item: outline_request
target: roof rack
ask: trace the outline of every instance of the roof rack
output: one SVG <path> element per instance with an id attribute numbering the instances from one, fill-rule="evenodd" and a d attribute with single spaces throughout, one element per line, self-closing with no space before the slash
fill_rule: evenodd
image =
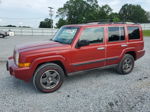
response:
<path id="1" fill-rule="evenodd" d="M 135 24 L 137 23 L 129 22 L 91 22 L 89 23 L 86 24 Z"/>
<path id="2" fill-rule="evenodd" d="M 117 22 L 113 22 L 113 19 L 100 19 L 102 20 L 95 21 L 91 21 L 86 24 L 136 24 L 138 23 L 129 22 L 121 21 Z"/>

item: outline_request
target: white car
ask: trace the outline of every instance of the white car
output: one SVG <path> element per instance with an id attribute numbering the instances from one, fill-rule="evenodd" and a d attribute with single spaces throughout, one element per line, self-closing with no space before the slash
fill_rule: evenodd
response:
<path id="1" fill-rule="evenodd" d="M 0 38 L 4 38 L 4 37 L 8 36 L 8 33 L 4 31 L 0 31 Z"/>

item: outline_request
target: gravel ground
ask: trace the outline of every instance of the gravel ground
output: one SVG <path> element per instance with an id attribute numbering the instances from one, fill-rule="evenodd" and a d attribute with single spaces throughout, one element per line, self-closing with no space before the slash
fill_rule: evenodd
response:
<path id="1" fill-rule="evenodd" d="M 36 91 L 32 85 L 32 83 L 26 83 L 13 77 L 6 71 L 5 62 L 1 62 L 0 65 L 0 112 L 47 112 L 45 111 L 52 112 L 150 112 L 150 68 L 149 64 L 150 60 L 150 38 L 145 38 L 145 46 L 146 52 L 145 56 L 136 62 L 133 72 L 128 75 L 122 76 L 117 74 L 114 69 L 110 68 L 106 69 L 99 69 L 86 72 L 79 73 L 78 75 L 71 76 L 66 78 L 64 83 L 60 89 L 56 92 L 47 94 Z"/>
<path id="2" fill-rule="evenodd" d="M 7 59 L 8 57 L 12 55 L 14 48 L 16 45 L 24 43 L 38 41 L 44 40 L 48 40 L 53 36 L 19 36 L 9 37 L 9 36 L 4 38 L 0 38 L 0 61 L 8 60 Z"/>

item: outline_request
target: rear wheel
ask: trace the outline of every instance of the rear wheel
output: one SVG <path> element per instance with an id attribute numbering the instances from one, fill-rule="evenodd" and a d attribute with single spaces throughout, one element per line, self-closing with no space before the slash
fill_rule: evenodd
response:
<path id="1" fill-rule="evenodd" d="M 129 54 L 125 54 L 120 63 L 118 64 L 117 69 L 118 73 L 123 74 L 124 75 L 129 73 L 133 70 L 134 66 L 134 57 L 133 56 Z"/>
<path id="2" fill-rule="evenodd" d="M 53 92 L 60 88 L 63 82 L 64 76 L 64 72 L 62 68 L 58 65 L 53 63 L 46 63 L 48 64 L 44 64 L 39 67 L 36 71 L 33 78 L 33 83 L 36 89 L 40 90 L 42 92 L 46 92 L 48 93 Z"/>

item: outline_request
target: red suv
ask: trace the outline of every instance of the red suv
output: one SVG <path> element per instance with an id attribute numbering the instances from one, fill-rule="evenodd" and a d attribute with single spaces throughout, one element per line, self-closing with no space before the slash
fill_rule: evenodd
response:
<path id="1" fill-rule="evenodd" d="M 134 67 L 134 62 L 138 59 L 143 56 L 145 52 L 144 48 L 144 44 L 141 26 L 137 24 L 110 23 L 104 24 L 98 23 L 93 24 L 69 25 L 67 25 L 62 27 L 56 34 L 52 40 L 43 42 L 17 46 L 14 51 L 13 57 L 9 57 L 7 64 L 7 69 L 10 73 L 12 75 L 19 79 L 26 81 L 32 80 L 35 87 L 39 90 L 43 92 L 52 92 L 58 89 L 62 85 L 64 77 L 70 75 L 75 72 L 112 65 L 116 66 L 116 69 L 119 73 L 124 75 L 130 73 Z"/>

